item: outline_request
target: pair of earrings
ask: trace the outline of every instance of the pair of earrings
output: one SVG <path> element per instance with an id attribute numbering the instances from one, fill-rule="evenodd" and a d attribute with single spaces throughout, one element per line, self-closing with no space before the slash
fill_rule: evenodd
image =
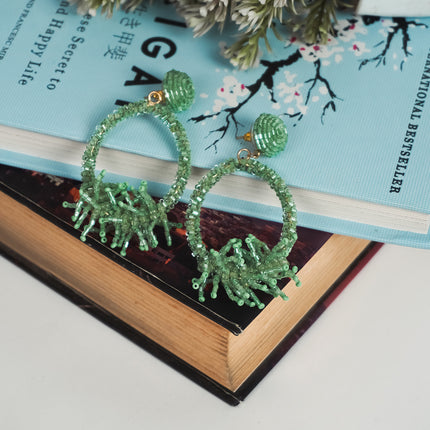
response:
<path id="1" fill-rule="evenodd" d="M 274 156 L 283 150 L 287 141 L 287 131 L 282 120 L 274 115 L 263 114 L 258 117 L 251 131 L 242 138 L 255 144 L 256 150 L 253 154 L 247 149 L 240 150 L 236 158 L 232 158 L 215 167 L 198 182 L 191 196 L 186 215 L 186 227 L 189 246 L 196 259 L 201 276 L 192 280 L 193 289 L 198 290 L 199 301 L 204 302 L 206 286 L 211 286 L 210 296 L 214 299 L 221 284 L 228 297 L 239 305 L 261 308 L 265 307 L 254 292 L 259 290 L 276 297 L 288 298 L 277 285 L 279 279 L 291 278 L 298 286 L 297 267 L 290 267 L 287 258 L 297 238 L 296 229 L 296 208 L 291 195 L 284 181 L 275 171 L 257 160 L 259 155 Z M 131 238 L 137 237 L 140 250 L 145 251 L 157 246 L 158 242 L 153 230 L 158 225 L 164 229 L 167 245 L 171 245 L 170 229 L 179 226 L 168 220 L 167 215 L 179 200 L 185 189 L 191 170 L 191 149 L 185 130 L 174 114 L 190 107 L 194 100 L 194 89 L 192 81 L 185 73 L 173 70 L 164 75 L 162 91 L 152 91 L 147 98 L 121 107 L 101 122 L 89 141 L 83 155 L 82 180 L 79 200 L 75 203 L 63 202 L 65 207 L 74 209 L 73 220 L 77 229 L 86 221 L 80 239 L 85 242 L 87 234 L 97 230 L 103 244 L 107 242 L 107 232 L 113 232 L 112 248 L 121 247 L 121 254 L 125 257 Z M 165 196 L 157 202 L 148 194 L 146 181 L 142 181 L 137 190 L 125 183 L 103 183 L 106 171 L 101 171 L 97 176 L 95 170 L 96 158 L 105 135 L 121 121 L 142 114 L 149 114 L 161 119 L 174 136 L 179 154 L 178 166 L 175 181 Z M 207 192 L 225 175 L 233 173 L 238 170 L 247 172 L 266 181 L 275 192 L 281 203 L 283 214 L 283 226 L 279 242 L 270 250 L 268 246 L 251 234 L 243 241 L 234 237 L 219 250 L 207 249 L 203 243 L 200 228 L 200 211 Z"/>

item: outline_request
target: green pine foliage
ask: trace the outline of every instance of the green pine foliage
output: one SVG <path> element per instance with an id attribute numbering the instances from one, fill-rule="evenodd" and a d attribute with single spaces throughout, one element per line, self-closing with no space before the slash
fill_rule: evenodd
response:
<path id="1" fill-rule="evenodd" d="M 98 9 L 101 13 L 111 17 L 115 9 L 119 9 L 121 7 L 125 10 L 131 10 L 139 5 L 143 0 L 71 0 L 71 3 L 77 4 L 78 9 L 79 13 L 88 13 L 95 14 Z"/>
<path id="2" fill-rule="evenodd" d="M 304 40 L 309 43 L 319 42 L 324 44 L 327 43 L 328 36 L 332 31 L 332 24 L 336 19 L 336 10 L 341 6 L 349 6 L 345 3 L 340 4 L 339 0 L 315 0 L 307 5 L 307 13 L 304 18 L 302 26 L 302 32 Z"/>
<path id="3" fill-rule="evenodd" d="M 337 10 L 342 7 L 351 7 L 356 0 L 350 0 L 346 3 L 339 0 L 172 0 L 179 15 L 181 15 L 197 37 L 203 35 L 216 26 L 222 32 L 225 22 L 229 20 L 237 26 L 238 40 L 225 50 L 225 56 L 237 67 L 246 69 L 257 64 L 263 47 L 270 52 L 270 47 L 267 36 L 268 30 L 273 31 L 277 37 L 281 38 L 275 26 L 286 26 L 297 34 L 307 43 L 326 43 L 336 17 Z M 132 10 L 147 0 L 71 0 L 76 4 L 80 13 L 90 13 L 95 14 L 99 9 L 102 14 L 110 16 L 120 7 L 126 10 Z"/>

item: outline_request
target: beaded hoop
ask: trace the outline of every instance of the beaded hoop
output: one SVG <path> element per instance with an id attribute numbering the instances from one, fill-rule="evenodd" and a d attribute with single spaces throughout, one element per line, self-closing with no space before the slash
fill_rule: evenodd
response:
<path id="1" fill-rule="evenodd" d="M 189 245 L 193 254 L 196 258 L 201 276 L 193 279 L 193 288 L 199 291 L 199 300 L 203 303 L 206 285 L 212 283 L 211 297 L 216 298 L 219 285 L 222 284 L 229 298 L 241 306 L 245 304 L 251 307 L 256 306 L 261 309 L 265 306 L 258 298 L 253 290 L 260 290 L 275 297 L 280 296 L 285 300 L 289 299 L 277 285 L 277 281 L 284 278 L 291 278 L 299 287 L 300 283 L 297 277 L 297 267 L 290 268 L 286 258 L 289 254 L 297 238 L 296 227 L 296 210 L 294 202 L 288 188 L 282 178 L 271 168 L 252 158 L 240 159 L 239 155 L 237 160 L 232 158 L 215 167 L 205 176 L 197 184 L 190 198 L 190 204 L 187 210 L 186 226 Z M 218 251 L 212 249 L 208 251 L 203 243 L 200 228 L 200 214 L 203 201 L 208 191 L 225 175 L 232 173 L 237 170 L 245 171 L 266 181 L 275 192 L 281 203 L 283 214 L 283 226 L 279 242 L 270 250 L 266 244 L 251 234 L 244 240 L 248 249 L 242 248 L 242 240 L 235 238 L 231 239 Z"/>
<path id="2" fill-rule="evenodd" d="M 88 223 L 84 227 L 80 239 L 85 242 L 88 232 L 97 231 L 103 243 L 107 242 L 106 232 L 110 230 L 114 232 L 111 248 L 122 247 L 120 254 L 124 255 L 131 239 L 135 234 L 139 241 L 139 248 L 144 251 L 157 246 L 158 242 L 153 230 L 157 226 L 163 226 L 167 243 L 171 246 L 170 228 L 179 226 L 167 220 L 167 214 L 178 201 L 184 190 L 191 171 L 191 158 L 190 145 L 184 128 L 173 113 L 189 108 L 194 99 L 194 89 L 191 79 L 184 73 L 173 70 L 167 73 L 163 81 L 163 91 L 152 92 L 147 98 L 137 102 L 122 106 L 102 121 L 89 141 L 83 155 L 82 174 L 82 184 L 80 190 L 80 197 L 77 203 L 64 202 L 63 206 L 76 209 L 72 218 L 75 222 L 75 228 L 79 228 L 89 215 Z M 168 128 L 174 137 L 179 153 L 178 166 L 175 181 L 165 196 L 156 203 L 148 193 L 146 181 L 142 181 L 137 190 L 129 186 L 127 182 L 115 183 L 103 183 L 104 169 L 96 177 L 95 172 L 96 158 L 105 135 L 122 120 L 143 114 L 152 115 L 160 119 Z M 98 221 L 99 227 L 95 228 Z"/>

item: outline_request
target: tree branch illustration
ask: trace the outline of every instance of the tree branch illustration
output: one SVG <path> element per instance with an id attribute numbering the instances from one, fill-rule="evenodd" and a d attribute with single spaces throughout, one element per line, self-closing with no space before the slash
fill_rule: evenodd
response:
<path id="1" fill-rule="evenodd" d="M 234 107 L 228 107 L 217 112 L 192 117 L 188 120 L 197 123 L 205 120 L 209 118 L 225 115 L 224 123 L 220 127 L 210 131 L 210 134 L 215 133 L 220 133 L 218 137 L 211 142 L 205 149 L 214 148 L 217 152 L 217 144 L 225 135 L 230 127 L 234 126 L 237 135 L 240 122 L 237 119 L 237 113 L 264 87 L 269 91 L 270 98 L 273 103 L 277 102 L 274 91 L 274 76 L 283 68 L 291 65 L 302 59 L 301 53 L 297 50 L 287 58 L 282 60 L 274 61 L 261 60 L 260 64 L 266 68 L 258 79 L 253 83 L 245 86 L 249 90 L 249 94 Z M 321 119 L 322 120 L 328 108 L 335 110 L 335 106 L 333 100 L 337 98 L 329 83 L 321 74 L 321 62 L 319 59 L 314 62 L 315 68 L 315 76 L 304 82 L 310 85 L 306 93 L 306 105 L 309 101 L 313 90 L 318 82 L 323 83 L 327 89 L 331 99 L 323 108 Z M 284 113 L 282 114 L 291 118 L 296 117 L 298 121 L 304 116 L 300 111 L 292 114 Z"/>
<path id="2" fill-rule="evenodd" d="M 237 134 L 239 122 L 236 117 L 236 115 L 244 105 L 246 105 L 258 92 L 262 87 L 266 87 L 269 92 L 272 101 L 276 103 L 273 87 L 274 83 L 273 78 L 281 68 L 286 67 L 300 60 L 301 56 L 299 51 L 297 50 L 287 58 L 283 60 L 273 61 L 261 60 L 260 64 L 266 67 L 261 76 L 253 83 L 245 86 L 249 90 L 249 94 L 239 103 L 235 106 L 226 108 L 218 112 L 211 113 L 206 115 L 199 115 L 188 120 L 197 123 L 203 121 L 206 119 L 225 114 L 225 123 L 217 129 L 211 131 L 210 134 L 218 132 L 222 134 L 204 149 L 214 148 L 217 151 L 217 144 L 225 135 L 231 124 L 233 124 Z"/>
<path id="3" fill-rule="evenodd" d="M 277 104 L 277 99 L 283 95 L 275 95 L 274 86 L 274 78 L 281 69 L 288 67 L 299 61 L 306 61 L 298 48 L 285 59 L 275 61 L 261 60 L 260 65 L 264 68 L 262 73 L 256 81 L 245 86 L 249 92 L 243 99 L 234 106 L 226 107 L 218 111 L 192 117 L 188 120 L 198 123 L 210 118 L 218 117 L 223 122 L 219 127 L 210 131 L 208 136 L 217 133 L 217 137 L 204 149 L 213 149 L 217 152 L 217 144 L 226 134 L 230 127 L 234 127 L 237 135 L 240 123 L 237 118 L 239 111 L 252 100 L 263 87 L 268 91 L 271 101 Z M 362 60 L 359 64 L 359 70 L 370 63 L 376 63 L 376 67 L 386 64 L 387 56 L 395 39 L 401 37 L 401 48 L 405 58 L 412 55 L 409 49 L 410 36 L 409 32 L 412 27 L 427 27 L 426 24 L 404 18 L 393 18 L 385 39 L 378 43 L 375 47 L 383 45 L 381 52 L 373 57 Z M 330 83 L 322 74 L 322 59 L 318 57 L 313 62 L 315 74 L 304 82 L 305 88 L 303 94 L 303 105 L 307 107 L 318 84 L 320 84 L 327 90 L 328 100 L 322 108 L 320 119 L 322 124 L 328 111 L 336 112 L 336 100 L 341 100 L 334 91 Z M 294 113 L 282 112 L 283 116 L 296 119 L 296 124 L 303 118 L 304 112 L 300 109 Z M 373 25 L 381 20 L 376 17 L 364 17 L 363 21 L 366 26 Z M 351 19 L 343 30 L 346 31 L 355 26 L 357 19 Z M 400 68 L 404 65 L 402 61 Z"/>
<path id="4" fill-rule="evenodd" d="M 334 100 L 339 99 L 331 88 L 330 84 L 327 79 L 322 76 L 321 71 L 321 60 L 319 59 L 314 63 L 316 70 L 314 77 L 304 82 L 307 83 L 312 83 L 308 90 L 305 102 L 305 105 L 307 105 L 309 101 L 312 92 L 318 82 L 322 83 L 326 88 L 331 99 L 326 103 L 324 107 L 320 118 L 322 123 L 324 122 L 324 118 L 326 113 L 329 108 L 335 111 L 336 107 Z"/>
<path id="5" fill-rule="evenodd" d="M 374 57 L 365 59 L 360 63 L 359 69 L 360 69 L 370 63 L 376 63 L 376 67 L 382 64 L 385 65 L 386 63 L 387 54 L 390 49 L 394 39 L 397 34 L 400 34 L 402 38 L 402 50 L 406 58 L 411 55 L 408 49 L 408 43 L 410 42 L 409 29 L 410 26 L 419 26 L 427 28 L 427 25 L 423 23 L 420 23 L 414 20 L 408 20 L 405 18 L 393 18 L 394 25 L 389 26 L 390 29 L 387 33 L 386 39 L 380 42 L 375 46 L 379 46 L 383 45 L 383 49 L 379 54 Z M 376 21 L 373 21 L 369 24 L 372 24 Z M 402 61 L 401 68 L 403 64 Z"/>

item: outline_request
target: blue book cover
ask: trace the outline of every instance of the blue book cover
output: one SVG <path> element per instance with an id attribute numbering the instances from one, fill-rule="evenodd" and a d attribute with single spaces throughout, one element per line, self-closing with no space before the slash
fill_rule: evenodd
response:
<path id="1" fill-rule="evenodd" d="M 197 98 L 191 109 L 179 114 L 191 141 L 193 166 L 207 169 L 237 154 L 240 145 L 234 136 L 246 133 L 261 112 L 275 113 L 284 119 L 289 131 L 287 149 L 276 158 L 261 160 L 278 171 L 292 190 L 299 210 L 298 223 L 303 226 L 380 241 L 430 248 L 428 228 L 430 208 L 430 152 L 428 142 L 430 131 L 428 91 L 430 82 L 430 19 L 340 16 L 335 26 L 335 37 L 330 38 L 327 45 L 306 44 L 285 32 L 285 41 L 271 38 L 272 54 L 263 53 L 258 66 L 246 71 L 236 70 L 221 54 L 233 39 L 228 29 L 222 35 L 215 31 L 196 39 L 171 7 L 156 2 L 127 14 L 118 10 L 111 19 L 100 16 L 80 16 L 69 2 L 56 0 L 17 0 L 0 4 L 0 162 L 79 179 L 81 154 L 96 125 L 119 104 L 140 99 L 159 87 L 164 74 L 171 69 L 183 70 L 193 78 Z M 137 118 L 123 123 L 106 139 L 105 146 L 121 152 L 176 162 L 176 150 L 167 131 L 154 122 Z M 278 220 L 281 212 L 275 199 L 261 198 L 266 189 L 256 185 L 254 193 L 225 196 L 214 189 L 206 204 L 213 207 Z M 26 150 L 19 146 L 14 129 L 42 133 L 47 144 L 55 137 L 61 138 L 55 152 L 36 147 L 29 138 Z M 380 206 L 392 208 L 392 220 L 366 222 Z M 144 171 L 139 175 L 127 170 L 108 170 L 113 176 L 131 176 L 130 181 L 147 178 Z M 167 186 L 154 180 L 154 194 L 163 193 Z M 354 208 L 354 201 L 365 202 L 367 206 Z M 405 228 L 401 222 L 410 218 L 409 228 Z M 60 144 L 73 141 L 72 147 Z M 172 165 L 172 179 L 176 168 Z"/>

